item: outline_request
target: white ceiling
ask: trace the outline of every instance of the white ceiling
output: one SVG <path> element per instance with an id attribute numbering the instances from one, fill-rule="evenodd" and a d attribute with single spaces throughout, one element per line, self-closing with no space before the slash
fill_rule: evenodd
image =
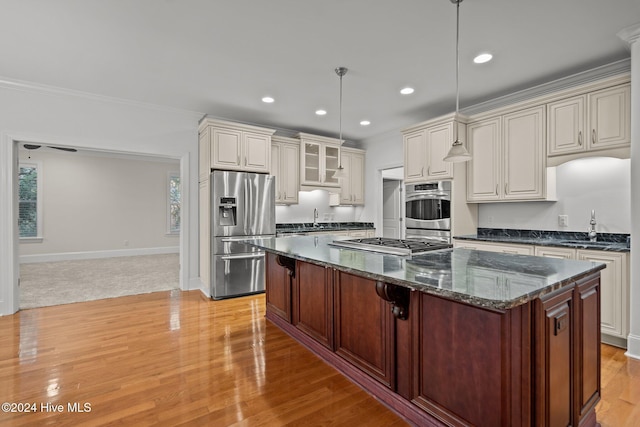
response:
<path id="1" fill-rule="evenodd" d="M 189 110 L 238 121 L 334 136 L 338 133 L 339 80 L 333 69 L 339 66 L 350 68 L 344 79 L 343 137 L 357 141 L 455 110 L 455 5 L 446 0 L 0 0 L 0 78 L 19 80 Z M 460 4 L 460 108 L 488 99 L 628 57 L 628 45 L 615 35 L 624 28 L 640 22 L 640 0 L 467 0 Z M 481 51 L 492 51 L 495 60 L 483 65 L 472 64 L 472 57 Z M 412 96 L 401 96 L 398 91 L 407 84 L 417 89 Z M 266 105 L 259 100 L 266 95 L 274 96 L 276 103 Z M 330 112 L 324 117 L 315 116 L 314 111 L 321 106 Z M 361 118 L 373 122 L 368 128 L 359 125 Z"/>

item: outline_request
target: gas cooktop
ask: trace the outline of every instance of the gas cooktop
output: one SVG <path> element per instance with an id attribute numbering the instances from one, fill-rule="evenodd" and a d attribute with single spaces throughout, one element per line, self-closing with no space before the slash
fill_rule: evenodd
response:
<path id="1" fill-rule="evenodd" d="M 366 238 L 339 240 L 334 240 L 331 244 L 334 246 L 377 252 L 396 255 L 411 256 L 431 251 L 451 248 L 453 246 L 447 243 L 430 241 L 419 239 L 396 239 L 380 237 Z"/>

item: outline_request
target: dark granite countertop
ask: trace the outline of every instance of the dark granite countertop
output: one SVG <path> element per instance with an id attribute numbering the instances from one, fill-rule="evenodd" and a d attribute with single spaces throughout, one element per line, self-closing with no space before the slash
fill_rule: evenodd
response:
<path id="1" fill-rule="evenodd" d="M 528 302 L 562 287 L 587 274 L 603 269 L 606 265 L 602 263 L 497 253 L 456 248 L 430 252 L 410 258 L 336 247 L 329 244 L 335 239 L 346 239 L 333 236 L 300 236 L 296 237 L 253 239 L 248 241 L 269 252 L 333 268 L 372 279 L 400 285 L 414 290 L 442 296 L 477 306 L 498 309 L 509 309 Z"/>
<path id="2" fill-rule="evenodd" d="M 629 234 L 613 233 L 598 233 L 598 237 L 596 242 L 590 242 L 586 232 L 569 232 L 526 230 L 498 229 L 493 229 L 479 228 L 477 234 L 473 235 L 468 235 L 454 236 L 454 239 L 516 244 L 524 244 L 531 245 L 561 247 L 619 252 L 630 252 L 630 247 L 627 242 Z"/>
<path id="3" fill-rule="evenodd" d="M 340 231 L 357 230 L 374 229 L 374 224 L 367 222 L 319 222 L 315 227 L 313 223 L 284 223 L 276 224 L 276 234 L 299 233 L 319 232 L 326 231 Z"/>

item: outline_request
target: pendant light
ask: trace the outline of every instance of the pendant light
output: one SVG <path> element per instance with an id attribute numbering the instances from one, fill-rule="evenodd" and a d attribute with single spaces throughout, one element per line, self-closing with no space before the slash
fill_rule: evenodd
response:
<path id="1" fill-rule="evenodd" d="M 339 139 L 341 145 L 342 143 L 342 80 L 343 76 L 347 73 L 348 69 L 344 67 L 339 67 L 334 70 L 340 79 L 340 87 L 339 110 Z M 347 177 L 347 175 L 341 163 L 341 155 L 339 165 L 337 169 L 332 176 L 335 179 L 339 179 Z"/>
<path id="2" fill-rule="evenodd" d="M 459 100 L 459 26 L 459 9 L 460 3 L 464 0 L 449 0 L 456 5 L 456 109 L 454 119 L 454 131 L 455 139 L 448 153 L 443 160 L 450 162 L 463 162 L 471 160 L 471 156 L 464 146 L 459 140 L 458 135 L 458 128 Z"/>

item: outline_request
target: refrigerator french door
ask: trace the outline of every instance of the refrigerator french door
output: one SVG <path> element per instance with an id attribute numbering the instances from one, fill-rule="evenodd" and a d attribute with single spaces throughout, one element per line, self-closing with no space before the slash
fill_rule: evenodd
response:
<path id="1" fill-rule="evenodd" d="M 275 236 L 275 179 L 272 175 L 254 173 L 223 171 L 213 171 L 211 175 L 211 252 L 212 256 L 211 269 L 211 296 L 215 300 L 264 292 L 265 286 L 265 261 L 264 252 L 242 241 L 250 238 Z"/>

